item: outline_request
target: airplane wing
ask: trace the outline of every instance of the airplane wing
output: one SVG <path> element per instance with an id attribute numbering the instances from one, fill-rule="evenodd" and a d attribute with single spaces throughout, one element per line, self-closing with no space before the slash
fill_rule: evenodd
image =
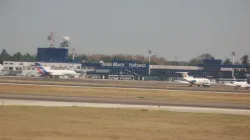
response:
<path id="1" fill-rule="evenodd" d="M 237 86 L 235 84 L 229 83 L 225 83 L 225 85 L 232 86 Z"/>
<path id="2" fill-rule="evenodd" d="M 190 84 L 190 83 L 186 81 L 176 80 L 176 82 L 178 82 L 186 84 Z"/>
<path id="3" fill-rule="evenodd" d="M 210 84 L 217 84 L 217 82 L 210 82 Z"/>
<path id="4" fill-rule="evenodd" d="M 250 88 L 250 84 L 248 84 L 244 87 L 249 88 Z"/>

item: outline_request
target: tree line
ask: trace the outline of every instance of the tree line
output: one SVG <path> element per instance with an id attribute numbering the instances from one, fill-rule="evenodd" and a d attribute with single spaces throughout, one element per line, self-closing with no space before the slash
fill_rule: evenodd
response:
<path id="1" fill-rule="evenodd" d="M 7 52 L 7 50 L 3 49 L 0 54 L 0 62 L 2 65 L 3 61 L 29 61 L 33 62 L 36 61 L 36 56 L 34 55 L 28 54 L 30 53 L 23 54 L 19 52 L 15 53 L 12 55 Z"/>
<path id="2" fill-rule="evenodd" d="M 148 63 L 149 59 L 148 55 L 147 57 L 142 55 L 129 55 L 119 54 L 113 55 L 93 54 L 76 54 L 75 57 L 74 61 L 81 62 L 93 62 L 97 63 L 101 61 L 105 62 L 109 62 L 113 60 L 133 60 L 138 62 L 136 63 Z M 167 61 L 165 58 L 156 56 L 157 55 L 152 55 L 150 58 L 150 64 L 155 65 L 179 65 L 183 66 L 186 65 L 191 66 L 195 66 L 201 64 L 203 59 L 216 59 L 210 54 L 201 54 L 201 55 L 191 59 L 188 61 Z M 0 62 L 2 65 L 3 61 L 24 61 L 35 62 L 36 60 L 36 55 L 34 55 L 27 53 L 23 54 L 19 52 L 17 52 L 12 55 L 8 53 L 6 49 L 3 49 L 0 54 Z M 235 64 L 239 64 L 248 65 L 249 63 L 249 55 L 245 55 L 241 57 L 240 61 L 236 61 Z M 232 64 L 232 61 L 228 58 L 227 58 L 223 61 L 223 63 L 221 64 L 228 65 Z M 73 54 L 69 54 L 69 59 L 71 59 Z"/>
<path id="3" fill-rule="evenodd" d="M 192 59 L 188 62 L 190 66 L 191 65 L 195 65 L 202 64 L 202 60 L 205 59 L 215 59 L 212 55 L 208 54 L 203 54 L 199 56 Z M 249 65 L 249 56 L 245 54 L 246 55 L 243 55 L 240 59 L 240 60 L 235 61 L 234 64 L 237 65 Z M 231 65 L 234 63 L 230 60 L 232 59 L 226 58 L 223 62 L 222 60 L 222 65 Z"/>
<path id="4" fill-rule="evenodd" d="M 245 55 L 242 56 L 240 60 L 241 61 L 238 61 L 234 62 L 234 64 L 240 64 L 245 65 L 249 65 L 249 56 L 245 54 Z M 233 63 L 231 60 L 232 59 L 226 58 L 223 63 L 225 65 L 229 65 L 233 64 Z"/>

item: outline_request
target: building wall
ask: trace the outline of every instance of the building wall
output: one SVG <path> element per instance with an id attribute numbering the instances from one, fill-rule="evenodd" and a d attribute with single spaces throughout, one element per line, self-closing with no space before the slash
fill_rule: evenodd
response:
<path id="1" fill-rule="evenodd" d="M 150 65 L 150 69 L 159 69 L 157 70 L 164 69 L 162 70 L 166 69 L 181 70 L 202 70 L 203 68 L 204 67 L 192 66 L 178 66 L 164 65 Z"/>
<path id="2" fill-rule="evenodd" d="M 189 72 L 190 75 L 197 77 L 223 78 L 232 78 L 232 71 L 233 66 L 228 66 L 220 65 L 221 61 L 219 60 L 215 60 L 215 62 L 206 60 L 208 61 L 203 62 L 207 65 L 203 66 L 180 66 L 158 65 L 150 65 L 150 76 L 160 80 L 166 80 L 170 78 L 179 78 L 183 77 L 181 75 L 176 73 L 177 72 Z M 104 69 L 108 75 L 129 75 L 131 74 L 137 76 L 148 76 L 149 65 L 148 64 L 144 64 L 144 66 L 140 67 L 129 67 L 129 63 L 137 63 L 133 61 L 119 61 L 115 60 L 109 63 L 82 63 L 82 67 L 86 68 L 91 68 L 92 70 L 91 72 L 87 72 L 87 73 L 96 74 L 104 74 L 102 73 L 97 73 L 102 69 Z M 234 68 L 236 78 L 246 78 L 246 75 L 250 73 L 247 71 L 248 67 L 244 66 L 240 65 L 242 66 L 235 66 L 235 70 Z"/>
<path id="3" fill-rule="evenodd" d="M 37 51 L 37 61 L 40 62 L 61 62 L 63 63 L 68 62 L 68 49 L 66 48 L 38 48 Z"/>
<path id="4" fill-rule="evenodd" d="M 37 70 L 35 66 L 23 66 L 21 69 L 21 75 L 26 76 L 39 76 L 40 74 Z"/>
<path id="5" fill-rule="evenodd" d="M 182 78 L 181 74 L 175 72 L 189 72 L 187 73 L 191 76 L 197 77 L 200 77 L 215 78 L 215 79 L 220 78 L 231 78 L 232 76 L 232 72 L 230 71 L 215 71 L 199 70 L 183 70 L 175 69 L 177 70 L 170 69 L 166 70 L 158 69 L 155 69 L 151 70 L 151 75 L 154 76 L 158 76 L 158 79 L 161 80 L 169 80 L 171 78 L 177 79 L 181 79 Z"/>
<path id="6" fill-rule="evenodd" d="M 197 66 L 178 66 L 158 65 L 151 65 L 150 67 L 151 71 L 151 75 L 160 77 L 158 78 L 164 80 L 171 78 L 177 78 L 182 77 L 178 74 L 175 73 L 180 71 L 184 72 L 189 72 L 190 75 L 197 77 L 204 77 L 223 78 L 231 78 L 233 77 L 232 73 L 234 70 L 234 77 L 237 78 L 248 78 L 250 73 L 250 66 L 244 65 L 224 65 L 220 64 L 223 62 L 220 60 L 203 60 L 203 64 L 201 64 Z"/>
<path id="7" fill-rule="evenodd" d="M 67 69 L 74 70 L 78 72 L 85 72 L 85 70 L 87 74 L 95 74 L 104 75 L 108 78 L 108 75 L 125 75 L 144 76 L 148 76 L 149 64 L 139 64 L 133 61 L 113 61 L 109 63 L 81 63 L 83 64 L 77 63 L 56 63 L 44 62 L 40 62 L 41 65 L 45 67 L 50 67 L 53 69 Z M 190 76 L 201 77 L 226 78 L 232 78 L 232 68 L 227 68 L 229 67 L 223 68 L 222 66 L 221 70 L 208 70 L 210 69 L 204 70 L 202 66 L 197 67 L 191 66 L 167 66 L 155 65 L 151 65 L 150 68 L 151 72 L 151 76 L 155 77 L 154 79 L 166 80 L 173 77 L 181 77 L 181 75 L 175 72 L 189 72 Z M 4 70 L 19 73 L 17 72 L 32 73 L 36 73 L 35 67 L 35 62 L 24 62 L 8 61 L 4 61 L 3 64 Z M 250 73 L 247 68 L 242 67 L 238 68 L 235 68 L 235 78 L 244 78 L 249 77 Z"/>
<path id="8" fill-rule="evenodd" d="M 149 65 L 147 64 L 143 64 L 137 63 L 134 61 L 126 61 L 114 60 L 108 63 L 82 63 L 83 70 L 84 68 L 88 69 L 90 68 L 95 70 L 90 73 L 94 73 L 94 72 L 98 73 L 98 71 L 105 70 L 106 72 L 106 74 L 113 75 L 123 75 L 130 74 L 139 76 L 144 75 L 148 75 L 149 67 Z"/>
<path id="9" fill-rule="evenodd" d="M 3 64 L 4 70 L 7 71 L 22 71 L 23 69 L 27 71 L 27 70 L 31 69 L 30 70 L 35 68 L 35 62 L 25 62 L 9 61 L 4 61 Z M 51 63 L 39 62 L 42 66 L 47 67 L 51 67 L 53 69 L 67 69 L 72 70 L 81 71 L 81 64 L 77 63 Z"/>

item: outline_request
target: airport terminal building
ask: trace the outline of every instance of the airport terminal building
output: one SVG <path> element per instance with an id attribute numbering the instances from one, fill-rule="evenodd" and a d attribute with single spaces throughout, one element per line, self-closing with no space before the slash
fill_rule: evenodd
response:
<path id="1" fill-rule="evenodd" d="M 189 75 L 196 77 L 206 77 L 214 79 L 225 78 L 230 78 L 234 77 L 239 79 L 250 78 L 250 66 L 242 65 L 222 65 L 222 60 L 203 60 L 203 64 L 196 66 L 181 66 L 159 65 L 150 65 L 147 63 L 139 63 L 135 61 L 131 60 L 128 61 L 124 60 L 113 60 L 110 62 L 91 63 L 85 62 L 73 62 L 69 60 L 68 55 L 68 48 L 37 48 L 37 62 L 41 62 L 41 65 L 54 67 L 54 69 L 72 69 L 80 73 L 85 73 L 86 76 L 99 78 L 104 79 L 112 78 L 115 79 L 124 79 L 147 80 L 171 80 L 181 78 L 181 75 L 175 72 L 189 72 Z M 25 73 L 35 73 L 37 72 L 34 66 L 34 62 L 24 62 L 4 61 L 3 65 L 5 72 L 7 71 L 12 74 Z"/>
<path id="2" fill-rule="evenodd" d="M 234 77 L 240 79 L 242 79 L 250 77 L 250 66 L 238 65 L 221 65 L 221 60 L 203 60 L 203 64 L 202 64 L 198 66 L 180 66 L 158 65 L 153 65 L 136 63 L 135 61 L 119 61 L 113 60 L 112 62 L 108 63 L 82 63 L 82 68 L 89 69 L 91 69 L 87 72 L 93 74 L 103 75 L 106 77 L 109 75 L 132 75 L 136 78 L 138 79 L 145 78 L 143 79 L 162 80 L 168 80 L 181 78 L 181 75 L 175 72 L 189 72 L 189 75 L 191 75 L 195 77 L 205 77 L 213 79 L 228 78 L 232 78 L 233 74 L 232 68 L 234 67 Z"/>

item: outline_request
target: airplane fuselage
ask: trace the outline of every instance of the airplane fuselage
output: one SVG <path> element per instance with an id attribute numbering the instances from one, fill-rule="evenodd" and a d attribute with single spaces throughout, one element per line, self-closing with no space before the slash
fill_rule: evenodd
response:
<path id="1" fill-rule="evenodd" d="M 192 78 L 185 78 L 186 81 L 190 83 L 190 85 L 196 85 L 200 86 L 201 85 L 206 86 L 210 86 L 210 80 L 205 78 L 196 78 L 190 77 Z"/>
<path id="2" fill-rule="evenodd" d="M 205 78 L 194 78 L 193 76 L 189 76 L 187 73 L 189 72 L 176 72 L 179 73 L 183 76 L 184 81 L 179 81 L 182 83 L 189 84 L 189 86 L 196 85 L 198 85 L 199 88 L 202 84 L 203 87 L 209 87 L 211 85 L 211 81 L 209 79 Z"/>
<path id="3" fill-rule="evenodd" d="M 65 75 L 72 76 L 74 76 L 78 74 L 73 70 L 53 70 L 49 67 L 44 67 L 42 66 L 38 63 L 36 63 L 36 67 L 38 71 L 41 75 L 53 77 L 55 76 L 57 77 Z"/>
<path id="4" fill-rule="evenodd" d="M 233 83 L 236 87 L 240 87 L 247 88 L 250 86 L 247 82 L 233 82 Z"/>
<path id="5" fill-rule="evenodd" d="M 67 75 L 73 76 L 77 74 L 75 71 L 71 70 L 48 70 L 47 69 L 48 75 L 54 76 Z"/>
<path id="6" fill-rule="evenodd" d="M 236 87 L 234 88 L 236 89 L 241 87 L 246 89 L 250 88 L 250 83 L 249 85 L 246 81 L 244 82 L 239 82 L 235 81 L 230 83 L 225 83 L 225 85 Z"/>

